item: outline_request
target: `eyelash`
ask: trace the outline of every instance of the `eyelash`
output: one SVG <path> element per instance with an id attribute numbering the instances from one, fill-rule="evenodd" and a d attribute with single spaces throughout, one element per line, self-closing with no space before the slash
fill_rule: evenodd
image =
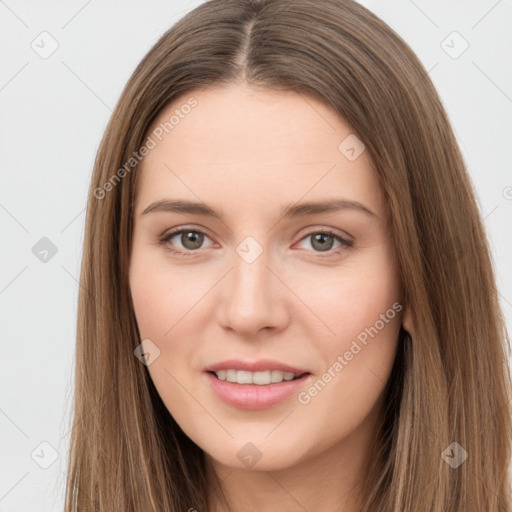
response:
<path id="1" fill-rule="evenodd" d="M 168 251 L 179 256 L 186 257 L 190 256 L 199 250 L 191 251 L 183 251 L 174 249 L 167 244 L 173 237 L 184 232 L 188 232 L 199 233 L 209 238 L 208 234 L 202 230 L 197 228 L 192 229 L 186 228 L 181 228 L 173 231 L 158 241 L 158 246 L 163 246 Z M 341 249 L 347 249 L 353 247 L 353 241 L 345 239 L 333 231 L 325 228 L 324 230 L 312 231 L 304 236 L 301 241 L 312 235 L 319 234 L 329 235 L 342 244 Z M 313 251 L 319 253 L 319 257 L 329 257 L 335 254 L 340 254 L 340 251 L 334 252 L 334 248 L 327 251 L 326 250 L 327 256 L 323 256 L 321 251 Z"/>

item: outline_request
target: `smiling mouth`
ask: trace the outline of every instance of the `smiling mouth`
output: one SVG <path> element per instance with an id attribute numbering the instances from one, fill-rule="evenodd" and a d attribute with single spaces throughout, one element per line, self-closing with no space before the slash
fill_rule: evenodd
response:
<path id="1" fill-rule="evenodd" d="M 263 386 L 267 385 L 276 384 L 286 381 L 290 381 L 299 379 L 303 376 L 308 374 L 308 372 L 299 374 L 277 370 L 271 370 L 251 372 L 251 371 L 231 369 L 225 369 L 227 370 L 208 371 L 219 380 L 229 382 L 236 384 L 249 385 L 259 385 Z"/>

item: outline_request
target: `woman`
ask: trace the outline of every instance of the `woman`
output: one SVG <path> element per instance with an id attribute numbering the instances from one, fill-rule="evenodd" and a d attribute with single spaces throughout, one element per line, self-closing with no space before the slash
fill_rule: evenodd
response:
<path id="1" fill-rule="evenodd" d="M 100 146 L 90 187 L 79 301 L 74 429 L 72 433 L 66 510 L 195 510 L 436 511 L 510 511 L 510 378 L 505 349 L 508 341 L 499 306 L 489 251 L 468 174 L 437 93 L 417 57 L 392 30 L 367 10 L 353 1 L 212 0 L 191 11 L 156 43 L 134 72 L 121 97 Z"/>

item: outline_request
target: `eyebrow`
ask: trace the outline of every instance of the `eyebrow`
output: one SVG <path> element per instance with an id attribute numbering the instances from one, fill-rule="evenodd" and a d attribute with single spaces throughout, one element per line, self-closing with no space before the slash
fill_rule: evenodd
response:
<path id="1" fill-rule="evenodd" d="M 281 210 L 281 217 L 286 218 L 294 218 L 325 213 L 334 213 L 340 211 L 349 209 L 358 211 L 372 218 L 379 218 L 374 212 L 360 202 L 344 199 L 336 198 L 317 202 L 306 202 L 284 206 Z M 163 212 L 178 213 L 184 213 L 208 216 L 224 221 L 225 215 L 221 212 L 215 211 L 204 203 L 185 200 L 169 200 L 165 199 L 150 204 L 141 214 L 141 216 L 151 213 Z"/>

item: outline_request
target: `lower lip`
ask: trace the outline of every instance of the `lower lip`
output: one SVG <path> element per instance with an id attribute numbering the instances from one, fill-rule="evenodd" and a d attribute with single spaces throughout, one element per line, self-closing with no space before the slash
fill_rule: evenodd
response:
<path id="1" fill-rule="evenodd" d="M 205 375 L 214 391 L 224 402 L 237 408 L 255 410 L 269 408 L 281 402 L 300 391 L 311 374 L 305 374 L 301 377 L 295 380 L 266 385 L 244 384 L 239 384 L 221 380 L 213 374 L 206 371 Z"/>

